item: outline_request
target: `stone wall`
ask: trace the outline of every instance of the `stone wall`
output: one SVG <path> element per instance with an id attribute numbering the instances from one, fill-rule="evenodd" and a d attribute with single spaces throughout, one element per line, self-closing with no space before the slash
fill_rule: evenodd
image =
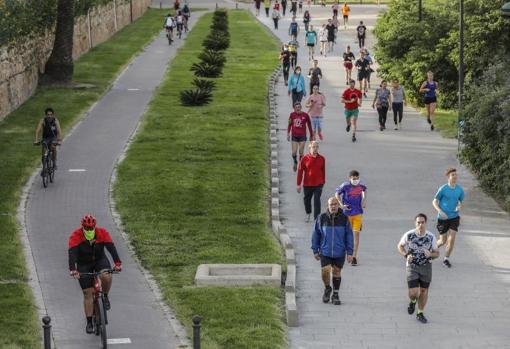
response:
<path id="1" fill-rule="evenodd" d="M 34 93 L 38 84 L 39 75 L 43 73 L 46 61 L 51 53 L 54 37 L 53 31 L 49 30 L 42 35 L 32 38 L 28 38 L 11 45 L 0 47 L 0 120 L 18 107 Z M 141 16 L 151 4 L 151 0 L 112 0 L 109 4 L 92 9 L 88 14 L 75 19 L 73 54 L 73 58 L 77 59 L 91 48 L 107 40 L 116 32 Z"/>

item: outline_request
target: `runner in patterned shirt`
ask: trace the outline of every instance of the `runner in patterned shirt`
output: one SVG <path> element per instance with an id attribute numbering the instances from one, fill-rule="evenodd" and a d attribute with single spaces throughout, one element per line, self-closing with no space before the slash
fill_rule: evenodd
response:
<path id="1" fill-rule="evenodd" d="M 319 32 L 320 46 L 320 54 L 325 56 L 324 57 L 328 56 L 327 55 L 327 50 L 328 34 L 326 28 L 326 24 L 323 24 L 322 27 Z"/>
<path id="2" fill-rule="evenodd" d="M 408 314 L 414 314 L 416 303 L 418 303 L 417 320 L 423 323 L 427 323 L 427 320 L 423 313 L 428 297 L 428 290 L 431 282 L 432 274 L 432 270 L 431 259 L 440 257 L 435 235 L 426 230 L 427 216 L 422 213 L 418 213 L 415 218 L 415 228 L 405 233 L 402 237 L 397 247 L 399 252 L 406 260 L 406 275 L 408 286 L 410 302 L 408 306 Z"/>
<path id="3" fill-rule="evenodd" d="M 358 170 L 351 170 L 349 176 L 349 180 L 341 184 L 336 190 L 335 197 L 337 198 L 344 213 L 348 218 L 354 233 L 354 251 L 353 255 L 352 266 L 357 266 L 357 254 L 360 238 L 360 234 L 362 227 L 363 213 L 363 209 L 366 205 L 366 192 L 367 188 L 360 180 L 360 176 Z"/>
<path id="4" fill-rule="evenodd" d="M 288 122 L 288 129 L 287 140 L 292 142 L 292 148 L 293 168 L 294 172 L 297 171 L 298 160 L 297 159 L 297 152 L 299 147 L 299 161 L 303 157 L 305 144 L 307 140 L 307 136 L 306 129 L 308 128 L 311 140 L 314 140 L 313 135 L 311 120 L 308 114 L 302 111 L 301 103 L 297 101 L 294 105 L 294 111 L 290 114 Z"/>

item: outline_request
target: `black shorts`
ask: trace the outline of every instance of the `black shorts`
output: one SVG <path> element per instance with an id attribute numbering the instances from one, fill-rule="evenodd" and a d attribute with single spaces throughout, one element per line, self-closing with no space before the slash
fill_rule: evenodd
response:
<path id="1" fill-rule="evenodd" d="M 445 234 L 450 230 L 457 232 L 460 225 L 460 216 L 453 218 L 444 220 L 440 219 L 438 219 L 437 225 L 437 229 L 440 235 Z"/>
<path id="2" fill-rule="evenodd" d="M 308 43 L 307 46 L 310 47 L 314 47 L 315 45 L 315 43 Z"/>
<path id="3" fill-rule="evenodd" d="M 437 98 L 435 96 L 433 97 L 424 97 L 424 104 L 427 105 L 432 103 L 436 103 L 437 102 Z"/>
<path id="4" fill-rule="evenodd" d="M 364 79 L 368 79 L 369 74 L 367 73 L 369 72 L 360 71 L 362 72 L 358 72 L 358 81 L 362 81 Z"/>
<path id="5" fill-rule="evenodd" d="M 104 257 L 94 262 L 96 263 L 84 264 L 78 264 L 77 269 L 79 273 L 87 273 L 98 272 L 102 270 L 106 270 L 111 269 L 111 265 L 107 257 L 103 256 Z M 82 289 L 93 288 L 94 286 L 94 278 L 88 275 L 79 278 L 79 283 Z"/>
<path id="6" fill-rule="evenodd" d="M 306 142 L 307 138 L 306 136 L 292 136 L 292 142 Z"/>
<path id="7" fill-rule="evenodd" d="M 335 41 L 335 37 L 333 36 L 328 36 L 328 42 L 334 42 Z"/>
<path id="8" fill-rule="evenodd" d="M 345 256 L 337 258 L 334 258 L 326 256 L 320 256 L 321 267 L 324 267 L 330 265 L 335 266 L 341 269 L 343 266 L 345 262 Z"/>
<path id="9" fill-rule="evenodd" d="M 166 30 L 172 32 L 173 32 L 173 28 L 175 27 L 170 26 L 166 26 Z"/>
<path id="10" fill-rule="evenodd" d="M 348 19 L 349 16 L 348 15 L 344 15 L 343 17 L 344 19 Z"/>

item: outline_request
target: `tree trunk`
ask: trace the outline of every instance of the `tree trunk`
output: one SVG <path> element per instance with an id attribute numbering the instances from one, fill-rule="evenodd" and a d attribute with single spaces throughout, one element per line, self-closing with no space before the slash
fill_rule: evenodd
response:
<path id="1" fill-rule="evenodd" d="M 73 50 L 74 20 L 74 0 L 58 0 L 57 13 L 57 19 L 55 37 L 53 48 L 51 55 L 45 66 L 45 74 L 47 79 L 51 82 L 61 82 L 66 83 L 72 81 L 74 67 L 72 54 Z"/>

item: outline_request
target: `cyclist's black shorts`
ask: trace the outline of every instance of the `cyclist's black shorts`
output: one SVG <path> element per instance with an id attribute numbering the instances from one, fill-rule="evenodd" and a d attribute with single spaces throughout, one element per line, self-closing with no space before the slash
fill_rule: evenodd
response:
<path id="1" fill-rule="evenodd" d="M 101 259 L 97 260 L 93 263 L 87 264 L 77 264 L 77 269 L 79 273 L 87 273 L 98 272 L 102 270 L 106 270 L 111 269 L 111 265 L 107 257 L 104 254 Z M 79 282 L 82 289 L 93 288 L 94 286 L 94 277 L 86 275 L 86 276 L 80 277 Z"/>
<path id="2" fill-rule="evenodd" d="M 173 28 L 175 27 L 172 26 L 166 26 L 166 30 L 172 32 L 173 32 Z"/>
<path id="3" fill-rule="evenodd" d="M 177 23 L 177 29 L 178 31 L 182 31 L 183 27 L 183 23 Z"/>

